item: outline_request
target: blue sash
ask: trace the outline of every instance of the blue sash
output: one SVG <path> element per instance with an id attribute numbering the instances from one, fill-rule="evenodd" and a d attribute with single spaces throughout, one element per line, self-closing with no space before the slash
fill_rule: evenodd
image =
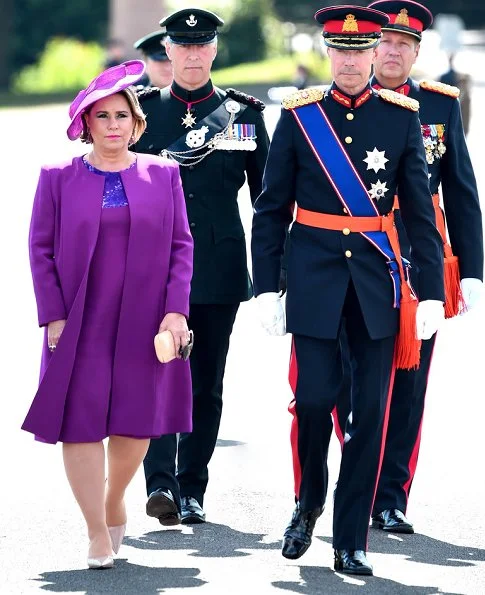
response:
<path id="1" fill-rule="evenodd" d="M 311 103 L 291 110 L 306 140 L 339 199 L 346 209 L 350 216 L 363 217 L 377 217 L 381 216 L 371 199 L 363 182 L 333 128 L 322 106 L 318 103 Z M 386 232 L 379 231 L 360 232 L 386 259 L 390 275 L 394 288 L 394 307 L 398 309 L 401 296 L 401 281 L 397 262 Z M 408 261 L 402 258 L 403 267 L 407 274 Z"/>

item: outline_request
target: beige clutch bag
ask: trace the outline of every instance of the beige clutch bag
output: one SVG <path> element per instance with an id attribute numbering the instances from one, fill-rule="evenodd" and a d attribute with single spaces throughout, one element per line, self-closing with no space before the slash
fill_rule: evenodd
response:
<path id="1" fill-rule="evenodd" d="M 165 330 L 155 336 L 154 341 L 155 349 L 158 360 L 162 363 L 167 363 L 173 360 L 176 356 L 174 339 L 172 334 L 169 330 Z"/>
<path id="2" fill-rule="evenodd" d="M 172 333 L 168 330 L 156 334 L 154 341 L 155 349 L 158 360 L 162 363 L 167 363 L 176 358 L 175 343 Z M 189 357 L 193 346 L 194 336 L 192 331 L 189 331 L 189 340 L 186 346 L 180 349 L 180 356 L 185 362 Z"/>

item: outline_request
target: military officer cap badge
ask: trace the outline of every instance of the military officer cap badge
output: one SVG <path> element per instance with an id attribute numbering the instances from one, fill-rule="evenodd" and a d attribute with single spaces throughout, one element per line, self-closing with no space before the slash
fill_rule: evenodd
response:
<path id="1" fill-rule="evenodd" d="M 137 40 L 133 45 L 134 48 L 139 50 L 147 57 L 156 61 L 166 61 L 168 58 L 163 42 L 167 35 L 166 32 L 158 30 L 147 35 Z"/>
<path id="2" fill-rule="evenodd" d="M 171 42 L 178 44 L 195 45 L 210 43 L 217 36 L 217 28 L 223 25 L 224 21 L 214 13 L 198 8 L 187 8 L 175 12 L 160 21 L 160 26 L 165 28 Z"/>
<path id="3" fill-rule="evenodd" d="M 394 31 L 409 34 L 421 41 L 422 32 L 430 27 L 433 22 L 433 17 L 431 12 L 423 5 L 411 0 L 377 0 L 368 6 L 386 13 L 389 17 L 389 23 L 381 28 L 384 31 Z"/>
<path id="4" fill-rule="evenodd" d="M 323 25 L 323 37 L 325 45 L 332 48 L 351 50 L 361 50 L 375 47 L 379 42 L 381 35 L 381 28 L 389 22 L 389 17 L 384 13 L 374 9 L 349 5 L 323 8 L 316 12 L 314 17 L 317 22 Z"/>

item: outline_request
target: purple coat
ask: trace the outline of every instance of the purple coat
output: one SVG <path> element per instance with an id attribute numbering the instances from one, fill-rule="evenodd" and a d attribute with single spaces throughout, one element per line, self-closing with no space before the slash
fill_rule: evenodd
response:
<path id="1" fill-rule="evenodd" d="M 191 431 L 192 417 L 192 395 L 189 363 L 177 359 L 168 364 L 159 364 L 152 341 L 166 312 L 178 312 L 188 316 L 193 256 L 193 242 L 188 226 L 185 203 L 178 168 L 175 163 L 150 155 L 138 154 L 136 166 L 121 172 L 122 181 L 129 202 L 130 224 L 125 278 L 113 368 L 110 420 L 112 427 L 130 427 L 132 435 L 154 435 Z M 39 388 L 22 427 L 50 443 L 57 442 L 62 424 L 64 408 L 81 328 L 89 272 L 99 230 L 105 178 L 89 171 L 78 156 L 70 162 L 56 166 L 42 168 L 35 197 L 29 238 L 30 258 L 40 327 L 59 319 L 68 319 L 56 349 L 51 355 L 47 346 L 47 327 L 43 348 Z M 116 407 L 119 400 L 123 401 L 123 407 Z"/>

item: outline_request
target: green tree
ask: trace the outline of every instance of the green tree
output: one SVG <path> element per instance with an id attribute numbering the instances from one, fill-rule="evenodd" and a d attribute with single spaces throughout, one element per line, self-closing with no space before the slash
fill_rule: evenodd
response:
<path id="1" fill-rule="evenodd" d="M 221 52 L 221 58 L 226 57 L 226 64 L 229 65 L 260 60 L 264 58 L 266 53 L 266 43 L 264 25 L 264 21 L 268 13 L 269 6 L 267 1 L 263 0 L 246 0 L 238 5 L 224 31 L 223 44 L 223 52 Z"/>
<path id="2" fill-rule="evenodd" d="M 108 0 L 79 0 L 68 2 L 64 0 L 15 0 L 14 5 L 13 32 L 10 47 L 10 73 L 17 71 L 23 66 L 35 63 L 39 59 L 48 39 L 55 37 L 70 37 L 85 41 L 93 41 L 104 42 L 107 30 L 108 16 Z"/>
<path id="3" fill-rule="evenodd" d="M 24 67 L 14 79 L 12 87 L 15 92 L 20 93 L 32 94 L 53 93 L 65 91 L 77 91 L 87 85 L 93 77 L 97 75 L 102 69 L 104 50 L 100 45 L 94 42 L 83 42 L 70 38 L 52 38 L 46 45 L 45 49 L 37 63 Z"/>
<path id="4" fill-rule="evenodd" d="M 210 10 L 218 14 L 225 22 L 218 40 L 218 53 L 213 69 L 223 68 L 237 64 L 258 61 L 264 58 L 269 54 L 275 54 L 275 46 L 283 47 L 283 36 L 280 31 L 280 24 L 275 18 L 273 8 L 273 0 L 226 0 L 223 4 L 218 0 L 200 0 L 196 2 L 192 0 L 167 0 L 167 10 L 172 11 L 193 6 Z M 277 41 L 281 38 L 281 42 Z"/>
<path id="5" fill-rule="evenodd" d="M 312 24 L 313 16 L 317 10 L 325 6 L 340 4 L 359 4 L 358 0 L 352 0 L 352 2 L 345 2 L 318 0 L 302 0 L 298 1 L 292 0 L 273 0 L 274 9 L 278 17 L 284 21 L 300 24 Z"/>
<path id="6" fill-rule="evenodd" d="M 11 60 L 10 53 L 12 30 L 12 26 L 14 6 L 14 0 L 2 0 L 2 17 L 0 20 L 0 89 L 6 89 L 9 83 L 11 72 L 10 66 Z"/>

